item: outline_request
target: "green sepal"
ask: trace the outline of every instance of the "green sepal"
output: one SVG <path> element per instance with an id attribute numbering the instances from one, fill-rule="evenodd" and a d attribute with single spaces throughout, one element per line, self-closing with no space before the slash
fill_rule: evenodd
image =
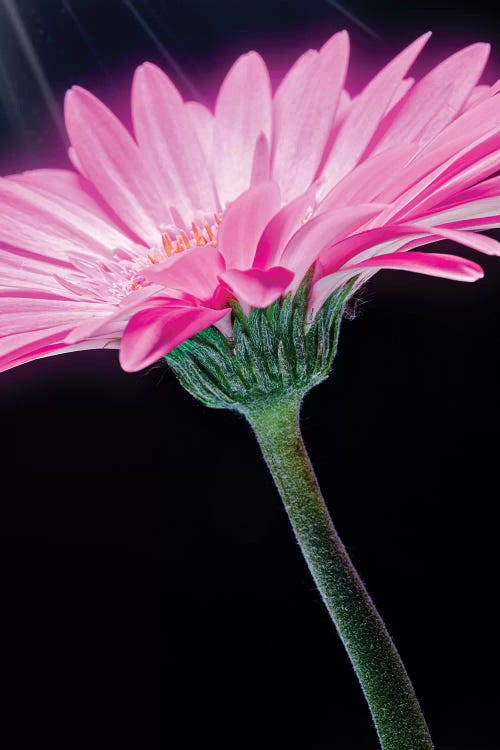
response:
<path id="1" fill-rule="evenodd" d="M 233 332 L 230 340 L 214 327 L 207 328 L 180 345 L 164 358 L 186 389 L 201 402 L 213 408 L 226 408 L 244 411 L 250 405 L 294 394 L 300 398 L 328 376 L 336 351 L 340 325 L 346 302 L 353 290 L 354 280 L 336 290 L 324 304 L 311 323 L 308 319 L 308 306 L 311 276 L 307 276 L 294 296 L 290 293 L 265 309 L 253 308 L 247 316 L 237 302 L 232 303 Z"/>

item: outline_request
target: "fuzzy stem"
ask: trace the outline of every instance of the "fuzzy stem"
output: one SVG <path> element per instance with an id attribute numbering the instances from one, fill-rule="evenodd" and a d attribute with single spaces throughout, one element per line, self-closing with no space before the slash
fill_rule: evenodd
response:
<path id="1" fill-rule="evenodd" d="M 313 577 L 345 647 L 358 678 L 369 706 L 383 750 L 432 750 L 433 744 L 412 685 L 400 657 L 384 624 L 351 561 L 332 523 L 302 439 L 299 426 L 300 396 L 288 397 L 245 408 L 244 413 L 253 428 L 263 454 L 283 501 L 297 540 Z"/>

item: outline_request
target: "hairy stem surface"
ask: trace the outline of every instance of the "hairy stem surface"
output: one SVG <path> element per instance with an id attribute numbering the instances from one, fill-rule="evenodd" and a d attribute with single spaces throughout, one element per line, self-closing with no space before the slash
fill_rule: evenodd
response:
<path id="1" fill-rule="evenodd" d="M 400 657 L 388 632 L 332 523 L 301 436 L 299 425 L 300 397 L 288 396 L 246 408 L 244 412 L 254 431 L 284 504 L 296 537 L 308 566 L 345 647 L 363 690 L 371 712 L 383 750 L 432 750 L 433 744 L 412 685 Z"/>

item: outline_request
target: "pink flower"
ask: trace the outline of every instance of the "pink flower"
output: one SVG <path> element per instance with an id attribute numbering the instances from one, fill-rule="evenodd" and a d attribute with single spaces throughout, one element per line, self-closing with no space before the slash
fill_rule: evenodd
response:
<path id="1" fill-rule="evenodd" d="M 405 76 L 430 35 L 423 35 L 395 58 L 352 100 L 344 87 L 349 51 L 346 32 L 334 35 L 319 51 L 309 50 L 296 61 L 272 95 L 268 70 L 255 51 L 238 58 L 222 83 L 213 113 L 197 102 L 185 102 L 167 76 L 149 62 L 137 69 L 132 88 L 133 137 L 107 108 L 89 92 L 76 87 L 67 94 L 65 111 L 74 171 L 38 170 L 0 179 L 0 309 L 2 314 L 0 368 L 6 369 L 41 356 L 83 348 L 119 347 L 121 365 L 132 372 L 151 364 L 202 329 L 214 325 L 231 335 L 231 301 L 236 299 L 245 308 L 264 307 L 297 286 L 313 266 L 310 308 L 312 317 L 335 289 L 356 275 L 360 284 L 381 268 L 403 269 L 470 282 L 483 276 L 476 263 L 449 255 L 419 252 L 413 249 L 445 238 L 488 254 L 499 254 L 500 244 L 474 231 L 500 225 L 500 178 L 492 176 L 500 166 L 500 85 L 477 85 L 490 52 L 487 44 L 474 44 L 447 58 L 417 83 Z"/>

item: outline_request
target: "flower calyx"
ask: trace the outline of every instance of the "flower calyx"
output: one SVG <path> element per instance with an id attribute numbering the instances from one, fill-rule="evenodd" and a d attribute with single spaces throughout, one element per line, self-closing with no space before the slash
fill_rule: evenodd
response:
<path id="1" fill-rule="evenodd" d="M 226 338 L 220 331 L 213 327 L 205 329 L 180 345 L 164 358 L 181 383 L 195 398 L 211 408 L 227 408 L 244 413 L 254 407 L 292 396 L 301 398 L 313 387 L 327 378 L 335 355 L 340 327 L 346 303 L 352 291 L 352 282 L 337 289 L 325 303 L 311 323 L 308 319 L 309 277 L 294 295 L 290 293 L 266 308 L 253 308 L 247 316 L 236 301 L 232 306 L 233 334 L 231 339 Z"/>

